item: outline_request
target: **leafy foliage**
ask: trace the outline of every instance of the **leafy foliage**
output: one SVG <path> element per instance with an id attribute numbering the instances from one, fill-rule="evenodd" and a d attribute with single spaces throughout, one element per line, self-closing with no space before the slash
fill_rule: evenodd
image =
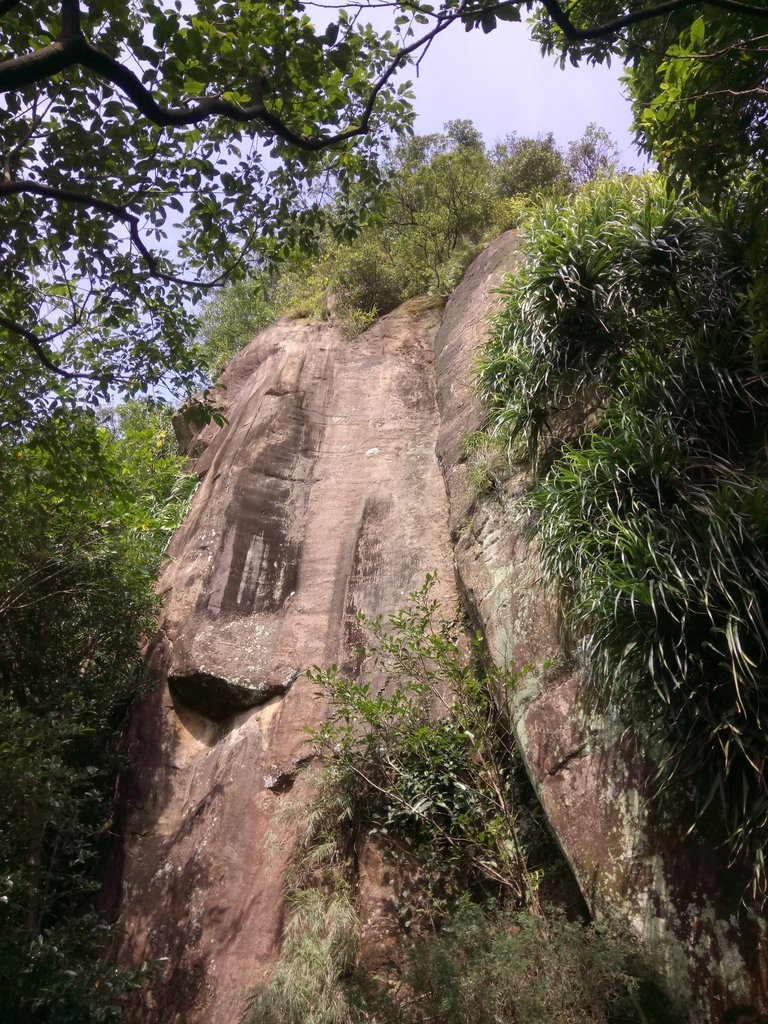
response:
<path id="1" fill-rule="evenodd" d="M 174 3 L 103 4 L 82 8 L 73 0 L 56 5 L 16 4 L 0 18 L 0 90 L 4 94 L 2 159 L 6 172 L 0 187 L 0 254 L 4 267 L 1 328 L 7 348 L 33 354 L 49 379 L 92 400 L 104 399 L 115 386 L 134 396 L 170 371 L 176 388 L 195 383 L 187 339 L 192 336 L 190 306 L 209 288 L 242 271 L 249 260 L 261 266 L 278 249 L 306 242 L 323 218 L 321 193 L 310 183 L 331 172 L 341 193 L 350 179 L 374 180 L 373 147 L 383 131 L 408 127 L 407 87 L 381 80 L 374 117 L 365 109 L 377 79 L 391 66 L 399 44 L 342 12 L 328 29 L 317 28 L 298 2 L 233 4 L 209 0 L 187 10 Z M 345 119 L 352 133 L 367 136 L 357 148 L 341 144 Z M 168 259 L 167 245 L 180 236 L 177 259 Z M 340 144 L 331 157 L 321 155 L 333 136 Z"/>
<path id="2" fill-rule="evenodd" d="M 531 195 L 550 189 L 565 190 L 569 184 L 569 174 L 565 157 L 557 145 L 553 133 L 541 135 L 537 138 L 519 137 L 513 132 L 496 144 L 492 152 L 499 192 L 503 198 L 522 194 Z"/>
<path id="3" fill-rule="evenodd" d="M 110 435 L 90 414 L 57 415 L 1 455 L 2 510 L 0 517 L 0 762 L 4 783 L 0 814 L 0 1016 L 7 1021 L 83 1022 L 119 1019 L 119 998 L 133 977 L 99 958 L 109 932 L 93 911 L 99 865 L 109 840 L 119 731 L 128 703 L 143 685 L 142 643 L 154 628 L 153 574 L 169 529 L 184 506 L 184 495 L 175 489 L 179 461 L 161 453 L 165 442 L 157 426 L 169 422 L 156 410 L 138 406 L 121 410 L 119 436 Z M 130 469 L 116 458 L 133 458 Z"/>
<path id="4" fill-rule="evenodd" d="M 334 798 L 320 801 L 311 839 L 346 851 L 355 834 L 344 836 L 345 821 L 370 834 L 408 840 L 443 897 L 474 886 L 503 894 L 524 904 L 536 901 L 535 873 L 529 870 L 524 835 L 535 829 L 521 805 L 521 766 L 514 748 L 507 689 L 515 683 L 491 667 L 479 676 L 476 666 L 463 655 L 454 625 L 440 618 L 438 603 L 429 595 L 434 578 L 429 576 L 423 589 L 411 595 L 411 604 L 385 622 L 359 615 L 360 628 L 373 637 L 373 645 L 359 650 L 368 668 L 361 682 L 343 678 L 336 667 L 310 673 L 332 708 L 327 723 L 311 737 L 325 759 L 324 787 Z M 436 704 L 443 704 L 443 714 L 436 715 Z"/>
<path id="5" fill-rule="evenodd" d="M 519 759 L 512 746 L 508 705 L 508 685 L 498 673 L 480 674 L 459 643 L 455 625 L 442 619 L 430 592 L 434 579 L 430 576 L 408 606 L 387 621 L 359 617 L 360 626 L 373 640 L 361 650 L 363 681 L 343 679 L 336 668 L 310 673 L 332 705 L 328 723 L 310 735 L 323 760 L 317 795 L 308 813 L 305 851 L 291 881 L 292 914 L 285 933 L 281 957 L 270 981 L 257 988 L 244 1018 L 245 1024 L 354 1024 L 361 1021 L 455 1024 L 512 1021 L 527 1024 L 548 1020 L 586 1024 L 635 1019 L 628 997 L 634 986 L 627 969 L 632 950 L 604 929 L 566 921 L 561 915 L 538 905 L 538 874 L 528 868 L 529 857 L 538 858 L 548 846 L 524 791 Z M 411 883 L 403 930 L 398 967 L 387 979 L 371 977 L 358 961 L 359 922 L 354 903 L 354 864 L 365 836 L 375 836 L 393 865 L 400 863 Z"/>
<path id="6" fill-rule="evenodd" d="M 438 935 L 414 946 L 406 980 L 413 996 L 403 1009 L 394 1003 L 389 1020 L 404 1020 L 411 1024 L 431 1020 L 446 1024 L 493 1024 L 501 1020 L 513 1024 L 609 1024 L 613 1021 L 636 1019 L 630 995 L 636 983 L 626 968 L 632 950 L 603 927 L 567 921 L 560 913 L 550 911 L 546 918 L 522 911 L 489 916 L 476 906 L 464 904 Z"/>
<path id="7" fill-rule="evenodd" d="M 768 582 L 765 459 L 768 368 L 753 348 L 755 329 L 746 299 L 751 273 L 751 223 L 747 206 L 738 195 L 715 217 L 651 179 L 633 186 L 602 183 L 579 195 L 568 208 L 544 207 L 527 241 L 528 265 L 506 294 L 507 303 L 478 375 L 496 430 L 525 433 L 533 459 L 547 439 L 554 462 L 531 496 L 545 570 L 559 584 L 569 610 L 568 623 L 588 664 L 594 695 L 604 704 L 617 704 L 629 720 L 642 722 L 666 743 L 659 781 L 681 776 L 695 782 L 698 816 L 718 793 L 732 853 L 752 860 L 756 887 L 765 892 L 764 847 L 768 831 L 762 706 L 765 700 Z"/>
<path id="8" fill-rule="evenodd" d="M 753 19 L 724 11 L 708 10 L 706 19 L 694 6 L 687 12 L 678 14 L 664 30 L 658 28 L 640 44 L 628 50 L 631 58 L 626 77 L 631 90 L 638 141 L 671 174 L 689 179 L 706 197 L 717 198 L 749 170 L 759 170 L 766 160 L 768 142 L 764 82 L 768 67 L 767 22 L 756 25 Z"/>
<path id="9" fill-rule="evenodd" d="M 359 924 L 346 894 L 323 896 L 316 890 L 304 890 L 296 901 L 276 973 L 269 984 L 256 992 L 243 1024 L 358 1024 L 364 1020 L 388 1024 L 495 1024 L 500 1021 L 518 1024 L 613 1024 L 637 1020 L 633 996 L 638 982 L 629 969 L 634 950 L 603 926 L 570 922 L 554 910 L 544 917 L 525 911 L 490 912 L 464 899 L 439 931 L 407 946 L 401 977 L 386 987 L 355 969 L 354 950 Z"/>
<path id="10" fill-rule="evenodd" d="M 85 4 L 64 0 L 53 6 L 8 0 L 0 18 L 0 77 L 3 179 L 0 183 L 0 257 L 7 271 L 2 282 L 0 324 L 10 374 L 15 374 L 14 358 L 38 367 L 32 391 L 51 405 L 79 398 L 103 402 L 115 388 L 133 397 L 167 377 L 178 391 L 197 385 L 190 308 L 214 287 L 270 266 L 277 253 L 311 248 L 313 236 L 326 222 L 328 193 L 339 195 L 345 213 L 334 224 L 338 239 L 347 238 L 361 203 L 345 204 L 362 183 L 370 196 L 379 183 L 378 159 L 387 137 L 411 131 L 409 84 L 397 81 L 399 72 L 456 22 L 485 33 L 521 20 L 523 6 L 534 13 L 534 34 L 547 52 L 560 51 L 562 59 L 600 61 L 617 54 L 631 63 L 640 138 L 679 170 L 704 174 L 715 185 L 735 169 L 759 166 L 764 140 L 764 5 L 724 0 L 701 8 L 684 0 L 630 10 L 612 0 L 489 3 L 389 4 L 390 25 L 378 31 L 362 22 L 366 1 L 340 8 L 325 29 L 313 21 L 300 1 L 231 3 L 227 0 L 203 0 L 188 11 L 180 1 Z M 517 139 L 514 156 L 551 182 L 559 159 L 550 144 Z M 450 140 L 455 151 L 480 153 L 476 136 L 459 125 Z M 429 274 L 440 273 L 438 254 L 425 250 L 420 256 Z"/>

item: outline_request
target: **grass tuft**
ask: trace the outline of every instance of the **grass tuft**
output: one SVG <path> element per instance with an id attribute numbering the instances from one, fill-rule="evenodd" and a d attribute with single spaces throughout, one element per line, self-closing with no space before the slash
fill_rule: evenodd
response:
<path id="1" fill-rule="evenodd" d="M 568 207 L 544 206 L 529 230 L 526 269 L 505 289 L 506 304 L 478 369 L 478 379 L 495 435 L 509 444 L 522 438 L 539 477 L 529 500 L 546 575 L 560 587 L 570 634 L 577 641 L 588 666 L 592 698 L 601 706 L 619 706 L 627 719 L 643 723 L 666 748 L 657 772 L 660 787 L 682 778 L 695 788 L 697 820 L 717 796 L 731 854 L 752 861 L 755 892 L 768 892 L 762 851 L 768 838 L 768 781 L 766 766 L 768 684 L 768 362 L 757 357 L 752 344 L 756 328 L 749 315 L 751 230 L 738 196 L 715 217 L 698 209 L 690 198 L 669 193 L 656 177 L 625 183 L 601 182 L 581 192 Z"/>

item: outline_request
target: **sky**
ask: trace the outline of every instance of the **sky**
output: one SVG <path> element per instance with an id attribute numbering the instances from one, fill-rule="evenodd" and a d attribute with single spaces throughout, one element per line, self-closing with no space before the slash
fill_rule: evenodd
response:
<path id="1" fill-rule="evenodd" d="M 420 66 L 418 78 L 413 78 L 418 134 L 439 131 L 448 119 L 470 118 L 489 144 L 510 132 L 531 136 L 552 131 L 561 146 L 580 136 L 591 121 L 607 129 L 618 142 L 626 167 L 639 169 L 645 164 L 633 145 L 630 129 L 631 113 L 620 83 L 621 65 L 560 69 L 552 57 L 542 58 L 538 45 L 529 39 L 525 24 L 501 24 L 487 36 L 478 30 L 467 32 L 458 24 L 436 39 Z"/>

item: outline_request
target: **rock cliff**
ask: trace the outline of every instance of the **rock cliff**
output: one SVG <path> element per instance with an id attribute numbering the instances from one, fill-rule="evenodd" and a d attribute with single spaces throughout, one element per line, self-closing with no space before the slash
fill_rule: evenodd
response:
<path id="1" fill-rule="evenodd" d="M 528 483 L 523 474 L 507 479 L 500 494 L 480 499 L 471 483 L 461 438 L 483 423 L 469 372 L 499 283 L 517 260 L 517 237 L 508 232 L 481 254 L 445 308 L 413 299 L 354 341 L 346 341 L 333 325 L 281 320 L 256 338 L 230 365 L 222 382 L 229 423 L 222 429 L 210 425 L 195 439 L 201 483 L 187 519 L 173 541 L 161 582 L 164 603 L 162 629 L 151 656 L 157 686 L 135 711 L 128 740 L 134 768 L 123 780 L 121 798 L 125 813 L 120 907 L 125 927 L 122 959 L 163 963 L 134 1012 L 136 1022 L 236 1024 L 248 990 L 270 965 L 279 946 L 282 919 L 281 874 L 291 847 L 291 824 L 280 812 L 285 793 L 303 794 L 304 726 L 321 723 L 326 710 L 302 672 L 315 663 L 357 669 L 356 612 L 393 613 L 430 570 L 438 570 L 443 606 L 455 609 L 454 570 L 463 602 L 499 663 L 531 666 L 515 699 L 518 738 L 535 788 L 592 911 L 609 914 L 642 938 L 669 983 L 697 1021 L 715 1021 L 739 1002 L 766 1007 L 765 938 L 759 918 L 739 906 L 740 883 L 705 843 L 682 834 L 674 809 L 650 801 L 650 765 L 637 739 L 618 722 L 587 717 L 579 701 L 579 677 L 560 654 L 556 616 L 515 508 Z"/>
<path id="2" fill-rule="evenodd" d="M 157 687 L 134 712 L 128 743 L 133 769 L 123 780 L 121 799 L 127 812 L 120 906 L 125 934 L 121 957 L 127 961 L 161 961 L 133 1019 L 160 1024 L 234 1024 L 248 994 L 276 953 L 282 923 L 281 873 L 290 850 L 291 821 L 279 814 L 284 795 L 305 782 L 296 772 L 307 755 L 304 727 L 321 723 L 326 712 L 301 670 L 334 662 L 354 672 L 359 640 L 355 618 L 358 611 L 394 613 L 431 570 L 439 573 L 443 604 L 455 609 L 445 490 L 435 456 L 438 419 L 434 393 L 433 346 L 442 308 L 433 302 L 413 300 L 351 343 L 333 326 L 284 320 L 265 331 L 232 362 L 223 380 L 228 426 L 206 428 L 197 443 L 206 449 L 195 466 L 203 477 L 186 521 L 173 540 L 160 584 L 164 600 L 162 631 L 151 657 Z"/>
<path id="3" fill-rule="evenodd" d="M 482 426 L 483 414 L 470 383 L 472 364 L 493 299 L 492 290 L 514 266 L 516 243 L 508 234 L 495 241 L 474 263 L 448 303 L 436 341 L 437 390 L 441 424 L 437 448 L 449 495 L 451 536 L 459 586 L 466 607 L 499 664 L 529 668 L 515 699 L 516 736 L 536 791 L 592 913 L 608 915 L 639 937 L 668 989 L 695 1022 L 720 1021 L 738 1005 L 768 1009 L 767 947 L 764 921 L 755 909 L 740 905 L 747 879 L 729 867 L 723 851 L 686 832 L 688 821 L 678 793 L 662 801 L 651 799 L 653 764 L 647 753 L 648 744 L 623 722 L 588 715 L 580 698 L 581 676 L 563 656 L 559 640 L 558 617 L 551 596 L 541 584 L 535 549 L 531 545 L 518 506 L 531 480 L 525 472 L 514 473 L 493 496 L 478 500 L 462 453 L 461 438 Z"/>

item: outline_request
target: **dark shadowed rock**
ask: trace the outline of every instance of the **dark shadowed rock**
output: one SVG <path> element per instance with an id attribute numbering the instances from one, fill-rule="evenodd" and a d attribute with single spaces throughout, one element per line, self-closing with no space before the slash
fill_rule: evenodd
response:
<path id="1" fill-rule="evenodd" d="M 299 670 L 292 670 L 283 683 L 273 682 L 267 685 L 238 680 L 227 679 L 201 671 L 169 675 L 168 682 L 171 693 L 183 704 L 215 720 L 221 720 L 264 703 L 275 696 L 284 694 L 299 675 Z"/>

